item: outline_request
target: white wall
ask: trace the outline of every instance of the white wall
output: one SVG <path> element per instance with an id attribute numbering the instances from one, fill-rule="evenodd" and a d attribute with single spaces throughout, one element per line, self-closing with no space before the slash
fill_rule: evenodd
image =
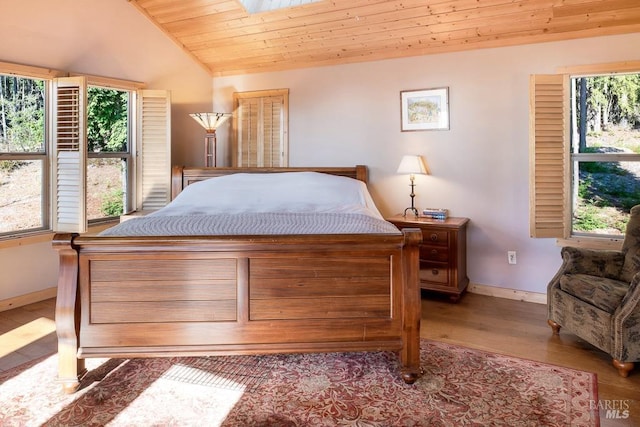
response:
<path id="1" fill-rule="evenodd" d="M 204 165 L 201 148 L 204 138 L 204 131 L 187 113 L 210 110 L 212 100 L 211 77 L 201 66 L 197 64 L 129 3 L 123 0 L 14 0 L 0 2 L 0 61 L 22 64 L 143 82 L 151 89 L 167 89 L 171 91 L 172 103 L 172 156 L 174 164 Z M 56 286 L 58 262 L 50 243 L 44 243 L 0 250 L 0 300 Z"/>
<path id="2" fill-rule="evenodd" d="M 214 105 L 232 111 L 232 92 L 281 88 L 290 88 L 290 166 L 345 166 L 364 163 L 369 166 L 372 193 L 384 215 L 400 212 L 409 205 L 408 177 L 395 174 L 401 155 L 408 153 L 422 154 L 427 160 L 433 175 L 417 177 L 416 204 L 420 207 L 448 208 L 452 216 L 462 216 L 471 218 L 468 240 L 468 268 L 471 282 L 525 291 L 546 293 L 546 285 L 562 262 L 554 239 L 533 239 L 529 237 L 528 138 L 528 114 L 529 74 L 554 73 L 558 67 L 639 59 L 640 33 L 636 34 L 382 61 L 377 62 L 218 78 L 214 78 Z M 449 86 L 451 127 L 449 131 L 400 132 L 400 91 Z M 517 250 L 517 265 L 508 265 L 507 250 Z M 224 158 L 229 162 L 230 156 L 226 145 Z"/>
<path id="3" fill-rule="evenodd" d="M 469 244 L 469 274 L 472 282 L 520 290 L 544 292 L 546 284 L 560 264 L 559 251 L 553 239 L 530 239 L 528 231 L 528 75 L 534 73 L 552 73 L 560 66 L 639 59 L 640 34 L 634 34 L 536 45 L 448 54 L 273 73 L 237 76 L 213 79 L 213 108 L 231 112 L 233 91 L 290 88 L 290 163 L 299 166 L 368 164 L 372 191 L 384 215 L 402 211 L 409 203 L 408 177 L 394 174 L 403 153 L 424 154 L 431 168 L 432 176 L 417 177 L 417 206 L 448 208 L 452 215 L 471 217 Z M 144 82 L 151 88 L 171 89 L 172 95 L 173 164 L 202 165 L 201 148 L 204 133 L 189 116 L 189 112 L 209 110 L 212 102 L 211 77 L 125 0 L 18 0 L 0 2 L 0 60 Z M 58 260 L 49 243 L 0 250 L 0 300 L 55 286 Z M 400 132 L 399 91 L 442 86 L 450 87 L 451 131 Z M 219 132 L 221 157 L 229 162 L 227 127 Z M 507 265 L 506 250 L 518 251 L 518 265 Z"/>

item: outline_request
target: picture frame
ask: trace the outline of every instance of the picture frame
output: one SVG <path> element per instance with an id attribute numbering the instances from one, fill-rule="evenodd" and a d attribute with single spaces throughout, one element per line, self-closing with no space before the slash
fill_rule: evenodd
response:
<path id="1" fill-rule="evenodd" d="M 400 91 L 401 109 L 401 131 L 446 130 L 450 130 L 449 113 L 449 87 L 442 87 L 436 88 Z"/>

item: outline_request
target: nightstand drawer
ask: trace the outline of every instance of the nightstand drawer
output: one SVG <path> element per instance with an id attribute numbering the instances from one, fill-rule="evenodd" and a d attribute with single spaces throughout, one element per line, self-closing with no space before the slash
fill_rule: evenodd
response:
<path id="1" fill-rule="evenodd" d="M 434 283 L 438 283 L 446 285 L 449 283 L 449 268 L 445 267 L 427 266 L 420 269 L 419 276 L 420 280 Z"/>
<path id="2" fill-rule="evenodd" d="M 419 276 L 421 289 L 449 294 L 452 301 L 457 301 L 466 288 L 469 282 L 466 267 L 466 232 L 469 219 L 461 217 L 449 217 L 443 221 L 424 217 L 416 217 L 401 215 L 397 215 L 387 219 L 399 228 L 421 228 L 423 238 L 419 248 Z"/>
<path id="3" fill-rule="evenodd" d="M 449 245 L 449 232 L 442 230 L 428 230 L 422 229 L 423 237 L 423 244 L 442 246 L 446 246 L 445 247 Z"/>
<path id="4" fill-rule="evenodd" d="M 449 249 L 448 247 L 438 247 L 434 246 L 420 245 L 420 261 L 427 261 L 446 262 L 448 261 Z"/>

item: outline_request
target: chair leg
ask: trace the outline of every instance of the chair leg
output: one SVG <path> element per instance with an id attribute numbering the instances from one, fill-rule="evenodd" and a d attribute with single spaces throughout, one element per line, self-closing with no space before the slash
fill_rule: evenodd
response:
<path id="1" fill-rule="evenodd" d="M 634 367 L 634 363 L 632 362 L 622 362 L 616 359 L 613 359 L 613 366 L 617 369 L 620 376 L 626 378 Z"/>
<path id="2" fill-rule="evenodd" d="M 561 325 L 550 319 L 548 319 L 547 323 L 552 329 L 554 335 L 558 335 L 561 327 Z"/>

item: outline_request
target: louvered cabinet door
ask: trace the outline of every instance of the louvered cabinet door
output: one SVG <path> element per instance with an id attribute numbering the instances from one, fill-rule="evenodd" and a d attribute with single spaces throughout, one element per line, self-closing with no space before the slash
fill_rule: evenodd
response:
<path id="1" fill-rule="evenodd" d="M 234 167 L 283 167 L 288 166 L 288 141 L 287 137 L 288 119 L 288 90 L 279 90 L 275 91 L 265 91 L 234 93 L 234 143 L 232 161 Z"/>

